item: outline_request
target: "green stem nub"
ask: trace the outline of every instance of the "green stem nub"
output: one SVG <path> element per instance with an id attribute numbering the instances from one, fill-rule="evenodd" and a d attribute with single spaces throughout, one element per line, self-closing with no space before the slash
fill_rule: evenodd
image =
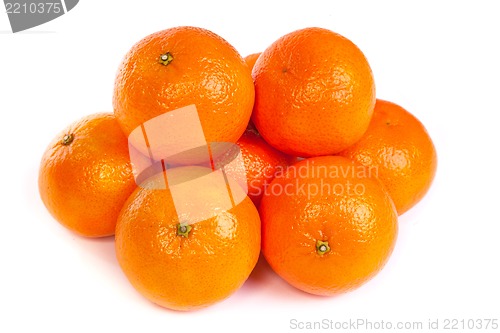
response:
<path id="1" fill-rule="evenodd" d="M 187 238 L 192 228 L 190 225 L 183 223 L 179 223 L 177 226 L 177 235 L 180 236 L 185 237 Z"/>
<path id="2" fill-rule="evenodd" d="M 161 54 L 159 58 L 159 63 L 160 63 L 166 66 L 167 65 L 173 60 L 173 57 L 171 53 L 170 52 L 166 52 L 168 53 Z"/>
<path id="3" fill-rule="evenodd" d="M 316 243 L 316 250 L 319 255 L 323 255 L 328 252 L 330 251 L 330 247 L 327 241 L 323 241 L 319 240 Z"/>
<path id="4" fill-rule="evenodd" d="M 74 135 L 72 134 L 67 134 L 62 138 L 61 143 L 66 146 L 67 145 L 71 144 L 72 143 L 74 139 Z"/>

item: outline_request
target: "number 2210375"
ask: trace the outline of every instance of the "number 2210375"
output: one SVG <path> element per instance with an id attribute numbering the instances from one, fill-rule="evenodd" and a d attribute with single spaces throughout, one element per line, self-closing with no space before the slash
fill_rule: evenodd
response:
<path id="1" fill-rule="evenodd" d="M 443 329 L 456 330 L 462 330 L 466 329 L 475 330 L 482 330 L 480 329 L 486 330 L 490 329 L 495 330 L 499 328 L 498 319 L 467 319 L 469 320 L 464 319 L 458 320 L 460 319 L 445 319 Z"/>
<path id="2" fill-rule="evenodd" d="M 62 9 L 61 3 L 49 3 L 51 2 L 43 3 L 44 2 L 36 3 L 20 3 L 14 2 L 10 3 L 8 1 L 5 5 L 7 14 L 45 14 L 52 13 L 57 14 L 61 13 Z"/>

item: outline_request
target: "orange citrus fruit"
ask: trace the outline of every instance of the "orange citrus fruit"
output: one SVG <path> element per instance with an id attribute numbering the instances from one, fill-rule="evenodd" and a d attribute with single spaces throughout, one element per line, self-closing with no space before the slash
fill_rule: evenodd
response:
<path id="1" fill-rule="evenodd" d="M 356 164 L 347 158 L 336 156 L 308 158 L 289 167 L 283 177 L 277 177 L 273 180 L 261 202 L 259 210 L 262 221 L 262 251 L 266 259 L 274 271 L 290 284 L 306 292 L 321 295 L 332 295 L 348 291 L 360 286 L 374 276 L 384 266 L 393 250 L 397 236 L 397 214 L 391 198 L 375 175 L 371 176 L 369 168 Z"/>
<path id="2" fill-rule="evenodd" d="M 148 120 L 173 110 L 195 104 L 205 137 L 208 142 L 235 142 L 243 133 L 250 118 L 254 101 L 254 87 L 250 70 L 238 52 L 224 39 L 212 32 L 201 28 L 183 26 L 168 29 L 151 34 L 134 45 L 126 55 L 118 70 L 115 82 L 113 100 L 114 111 L 118 121 L 127 136 L 136 128 Z"/>
<path id="3" fill-rule="evenodd" d="M 39 191 L 44 204 L 57 221 L 69 229 L 81 235 L 91 237 L 99 237 L 113 235 L 115 230 L 116 221 L 123 204 L 136 187 L 129 157 L 127 139 L 121 130 L 112 113 L 98 113 L 84 118 L 72 124 L 59 134 L 50 144 L 44 154 L 41 163 L 39 173 Z"/>
<path id="4" fill-rule="evenodd" d="M 254 53 L 246 56 L 244 59 L 248 67 L 252 70 L 257 60 L 261 53 L 261 52 L 257 53 Z"/>
<path id="5" fill-rule="evenodd" d="M 164 175 L 153 176 L 130 196 L 119 217 L 116 229 L 116 252 L 119 263 L 130 282 L 140 293 L 153 302 L 167 308 L 178 310 L 192 310 L 208 306 L 227 298 L 243 284 L 256 264 L 260 251 L 260 219 L 257 210 L 251 200 L 241 192 L 244 198 L 229 209 L 224 204 L 228 195 L 227 186 L 219 187 L 210 176 L 212 169 L 196 166 L 186 166 L 171 169 L 167 171 L 168 184 L 184 185 L 180 189 L 164 188 Z M 239 187 L 231 186 L 233 198 Z"/>
<path id="6" fill-rule="evenodd" d="M 290 155 L 304 157 L 333 154 L 341 151 L 360 139 L 368 127 L 375 103 L 375 85 L 371 69 L 364 55 L 355 44 L 343 36 L 322 28 L 308 28 L 292 32 L 280 38 L 265 50 L 257 60 L 252 72 L 254 80 L 256 97 L 252 119 L 258 130 L 268 143 L 279 150 Z"/>
<path id="7" fill-rule="evenodd" d="M 428 191 L 433 181 L 437 167 L 437 154 L 433 143 L 423 124 L 414 116 L 399 105 L 383 100 L 377 100 L 372 121 L 366 133 L 360 141 L 338 154 L 348 157 L 364 165 L 377 169 L 379 178 L 387 189 L 393 200 L 400 215 L 407 211 L 420 201 Z"/>
<path id="8" fill-rule="evenodd" d="M 251 125 L 242 136 L 236 143 L 240 147 L 243 160 L 244 170 L 240 170 L 232 165 L 225 168 L 229 176 L 239 172 L 246 174 L 248 195 L 253 202 L 258 207 L 265 190 L 276 174 L 280 174 L 284 172 L 289 164 L 291 164 L 295 159 L 280 152 L 267 144 Z"/>

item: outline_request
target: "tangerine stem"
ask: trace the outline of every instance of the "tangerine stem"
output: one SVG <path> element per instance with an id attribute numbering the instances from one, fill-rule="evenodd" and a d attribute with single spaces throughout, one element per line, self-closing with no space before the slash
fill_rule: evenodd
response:
<path id="1" fill-rule="evenodd" d="M 171 53 L 170 52 L 166 52 L 166 53 L 160 55 L 159 62 L 160 63 L 166 66 L 173 60 L 173 57 Z"/>
<path id="2" fill-rule="evenodd" d="M 319 255 L 323 255 L 328 252 L 330 251 L 330 247 L 328 243 L 328 241 L 325 241 L 317 240 L 316 245 L 316 250 Z"/>
<path id="3" fill-rule="evenodd" d="M 71 144 L 72 143 L 74 139 L 74 135 L 72 134 L 67 134 L 62 138 L 61 143 L 66 146 L 67 145 Z"/>
<path id="4" fill-rule="evenodd" d="M 185 237 L 187 238 L 192 228 L 191 226 L 185 223 L 179 223 L 177 226 L 177 235 L 180 236 Z"/>

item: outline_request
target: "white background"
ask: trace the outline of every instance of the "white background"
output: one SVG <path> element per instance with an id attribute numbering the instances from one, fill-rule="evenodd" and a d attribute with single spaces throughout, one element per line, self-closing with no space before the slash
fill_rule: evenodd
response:
<path id="1" fill-rule="evenodd" d="M 493 1 L 462 2 L 458 1 L 244 1 L 111 1 L 82 0 L 72 11 L 56 20 L 22 33 L 12 34 L 3 7 L 0 16 L 0 174 L 2 178 L 0 197 L 0 332 L 175 332 L 208 331 L 230 332 L 290 331 L 290 320 L 309 321 L 328 319 L 339 321 L 362 318 L 374 321 L 423 321 L 426 328 L 428 319 L 473 319 L 500 318 L 499 284 L 500 186 L 498 163 L 500 95 L 500 12 Z M 333 298 L 311 296 L 291 288 L 261 262 L 242 289 L 225 301 L 204 310 L 187 313 L 179 313 L 155 306 L 136 292 L 127 281 L 116 262 L 112 238 L 96 240 L 81 238 L 64 229 L 46 211 L 38 195 L 37 178 L 41 155 L 52 138 L 70 123 L 90 113 L 113 110 L 111 98 L 115 72 L 123 56 L 134 43 L 150 33 L 178 25 L 194 25 L 209 29 L 225 38 L 244 55 L 262 50 L 281 35 L 303 27 L 318 26 L 331 29 L 349 38 L 361 48 L 371 64 L 376 80 L 378 97 L 398 103 L 413 113 L 425 124 L 437 147 L 439 159 L 438 172 L 432 189 L 420 204 L 400 218 L 400 234 L 394 253 L 384 270 L 371 281 L 356 291 Z"/>

